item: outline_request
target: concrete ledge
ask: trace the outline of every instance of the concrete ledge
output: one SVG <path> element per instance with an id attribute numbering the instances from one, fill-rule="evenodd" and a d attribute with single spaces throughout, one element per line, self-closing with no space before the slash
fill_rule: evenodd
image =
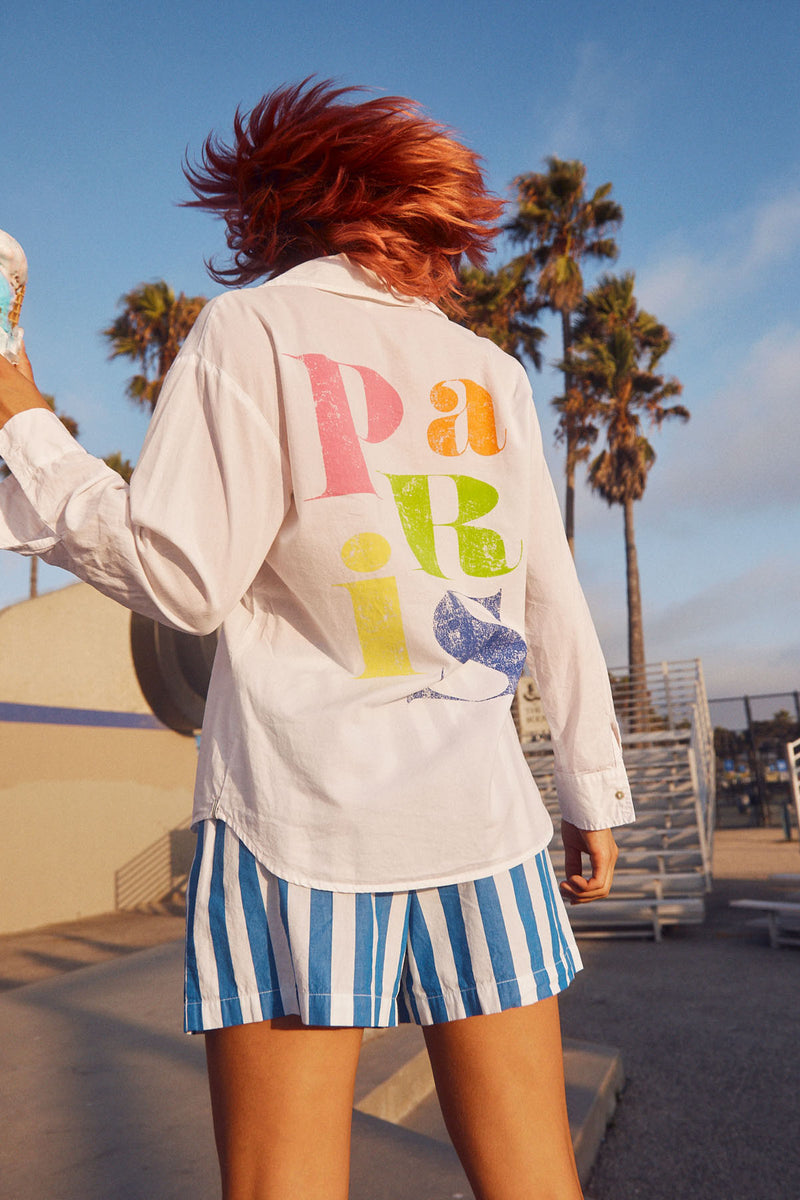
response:
<path id="1" fill-rule="evenodd" d="M 615 1049 L 601 1045 L 565 1039 L 564 1049 L 567 1101 L 574 1152 L 581 1182 L 585 1186 L 609 1123 L 613 1116 L 625 1079 L 621 1056 Z"/>
<path id="2" fill-rule="evenodd" d="M 396 1124 L 402 1123 L 409 1113 L 434 1091 L 434 1082 L 421 1030 L 417 1026 L 409 1025 L 386 1030 L 370 1031 L 372 1036 L 362 1047 L 356 1083 L 354 1108 L 358 1111 Z"/>
<path id="3" fill-rule="evenodd" d="M 355 1109 L 359 1112 L 405 1128 L 415 1134 L 448 1146 L 450 1142 L 435 1094 L 433 1079 L 420 1028 L 413 1026 L 402 1026 L 375 1034 L 363 1048 L 356 1085 Z M 624 1074 L 620 1054 L 612 1048 L 573 1040 L 564 1040 L 564 1054 L 570 1127 L 580 1179 L 586 1183 L 624 1083 Z"/>
<path id="4" fill-rule="evenodd" d="M 354 1200 L 448 1200 L 453 1197 L 463 1200 L 473 1200 L 473 1195 L 453 1146 L 367 1114 L 354 1111 L 349 1199 Z"/>

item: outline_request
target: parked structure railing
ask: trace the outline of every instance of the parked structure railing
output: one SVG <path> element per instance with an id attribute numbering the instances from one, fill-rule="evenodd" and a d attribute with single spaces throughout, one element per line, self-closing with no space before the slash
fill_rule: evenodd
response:
<path id="1" fill-rule="evenodd" d="M 640 670 L 631 672 L 627 667 L 610 669 L 610 676 L 616 711 L 624 743 L 632 747 L 651 745 L 661 741 L 686 740 L 690 746 L 696 790 L 699 826 L 707 870 L 710 876 L 711 844 L 713 839 L 715 796 L 715 759 L 713 730 L 701 662 L 696 660 L 647 664 Z"/>
<path id="2" fill-rule="evenodd" d="M 185 884 L 191 865 L 196 839 L 191 827 L 192 822 L 188 819 L 178 826 L 168 831 L 115 872 L 115 905 L 118 910 L 130 910 L 148 904 L 158 903 L 177 891 Z"/>
<path id="3" fill-rule="evenodd" d="M 573 926 L 583 933 L 604 931 L 626 936 L 650 932 L 658 939 L 664 925 L 701 922 L 704 914 L 703 894 L 711 885 L 715 790 L 715 760 L 712 729 L 701 664 L 690 662 L 649 664 L 632 678 L 627 668 L 611 670 L 610 675 L 637 818 L 636 824 L 615 830 L 619 851 L 613 896 L 600 904 L 570 910 Z M 558 826 L 558 810 L 552 745 L 544 727 L 521 742 L 543 800 Z M 563 866 L 558 835 L 550 848 L 557 870 Z"/>

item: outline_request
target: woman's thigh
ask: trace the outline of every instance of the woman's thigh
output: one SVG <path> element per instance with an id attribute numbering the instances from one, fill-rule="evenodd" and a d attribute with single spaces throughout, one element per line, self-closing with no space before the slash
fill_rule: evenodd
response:
<path id="1" fill-rule="evenodd" d="M 223 1184 L 223 1200 L 284 1200 L 289 1196 L 314 1196 L 316 1200 L 346 1200 L 348 1194 L 350 1133 L 355 1076 L 363 1030 L 358 1028 L 304 1027 L 295 1016 L 214 1030 L 206 1034 L 206 1049 L 214 1126 Z"/>
<path id="2" fill-rule="evenodd" d="M 424 1033 L 445 1123 L 478 1200 L 579 1200 L 582 1194 L 575 1167 L 566 1108 L 562 1050 L 557 1000 L 553 997 L 529 1005 L 424 1027 Z"/>

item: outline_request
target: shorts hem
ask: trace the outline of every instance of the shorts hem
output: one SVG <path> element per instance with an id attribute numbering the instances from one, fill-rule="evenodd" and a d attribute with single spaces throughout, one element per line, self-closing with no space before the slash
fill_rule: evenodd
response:
<path id="1" fill-rule="evenodd" d="M 555 958 L 552 973 L 546 967 L 522 976 L 499 981 L 492 978 L 468 988 L 443 989 L 435 994 L 429 995 L 414 989 L 412 1006 L 403 992 L 394 1002 L 370 993 L 313 993 L 288 999 L 278 989 L 242 994 L 224 1000 L 216 997 L 184 1002 L 184 1031 L 188 1034 L 205 1033 L 216 1029 L 255 1023 L 277 1017 L 299 1016 L 304 1025 L 337 1028 L 391 1028 L 401 1024 L 429 1025 L 453 1021 L 476 1015 L 490 1015 L 550 998 L 565 990 L 582 968 L 582 963 Z M 352 1008 L 354 1000 L 368 1002 L 372 1013 L 378 1012 L 378 1018 L 368 1021 L 338 1019 L 342 1006 Z"/>

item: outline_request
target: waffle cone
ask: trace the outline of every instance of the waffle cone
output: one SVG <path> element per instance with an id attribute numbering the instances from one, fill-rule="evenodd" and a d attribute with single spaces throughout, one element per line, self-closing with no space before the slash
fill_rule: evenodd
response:
<path id="1" fill-rule="evenodd" d="M 13 330 L 18 325 L 26 286 L 23 282 L 16 290 L 13 304 L 9 312 L 9 324 Z"/>

